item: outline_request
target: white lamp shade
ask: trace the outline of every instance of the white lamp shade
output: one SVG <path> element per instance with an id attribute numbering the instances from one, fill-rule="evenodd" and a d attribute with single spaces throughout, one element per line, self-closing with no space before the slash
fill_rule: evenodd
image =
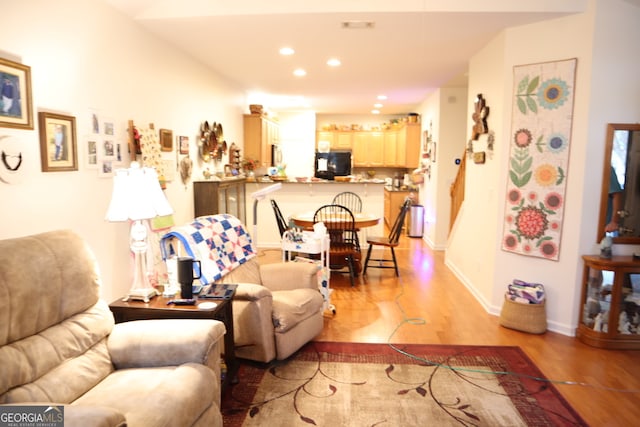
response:
<path id="1" fill-rule="evenodd" d="M 120 221 L 149 219 L 159 216 L 169 215 L 173 212 L 159 184 L 156 171 L 152 168 L 140 168 L 135 161 L 130 169 L 119 169 L 115 171 L 113 190 L 110 204 L 106 216 L 106 220 L 114 222 Z"/>

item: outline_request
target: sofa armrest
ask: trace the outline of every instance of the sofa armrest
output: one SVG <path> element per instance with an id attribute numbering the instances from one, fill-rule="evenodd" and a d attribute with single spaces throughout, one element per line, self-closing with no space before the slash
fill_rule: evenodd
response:
<path id="1" fill-rule="evenodd" d="M 292 290 L 302 288 L 318 289 L 318 283 L 317 274 L 320 267 L 312 263 L 286 262 L 267 264 L 260 266 L 260 274 L 263 285 L 273 291 Z"/>
<path id="2" fill-rule="evenodd" d="M 115 409 L 98 406 L 65 405 L 64 410 L 64 427 L 126 427 L 127 423 L 123 414 Z"/>
<path id="3" fill-rule="evenodd" d="M 238 287 L 236 288 L 236 292 L 233 299 L 235 300 L 252 301 L 256 301 L 266 297 L 272 297 L 271 290 L 261 285 L 249 283 L 238 283 Z"/>
<path id="4" fill-rule="evenodd" d="M 155 320 L 139 320 L 116 324 L 108 339 L 108 349 L 115 369 L 145 367 L 174 366 L 189 362 L 210 365 L 209 357 L 219 358 L 220 354 L 209 354 L 215 349 L 219 350 L 223 346 L 216 346 L 226 332 L 224 324 L 215 320 L 193 319 L 159 319 Z"/>

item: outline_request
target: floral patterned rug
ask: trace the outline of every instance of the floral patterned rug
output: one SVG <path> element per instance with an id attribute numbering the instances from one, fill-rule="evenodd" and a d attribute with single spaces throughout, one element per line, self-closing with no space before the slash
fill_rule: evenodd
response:
<path id="1" fill-rule="evenodd" d="M 225 426 L 354 426 L 582 426 L 587 425 L 535 366 L 519 347 L 366 344 L 311 342 L 286 361 L 273 363 L 268 366 L 243 361 L 239 373 L 239 382 L 223 396 L 222 409 Z"/>

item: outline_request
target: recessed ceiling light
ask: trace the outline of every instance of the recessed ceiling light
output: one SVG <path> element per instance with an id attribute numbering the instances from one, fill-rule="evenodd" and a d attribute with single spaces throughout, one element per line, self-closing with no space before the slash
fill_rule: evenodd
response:
<path id="1" fill-rule="evenodd" d="M 341 65 L 341 61 L 339 59 L 335 58 L 332 58 L 327 61 L 327 65 L 331 66 L 332 67 L 337 67 Z"/>
<path id="2" fill-rule="evenodd" d="M 293 48 L 289 47 L 284 47 L 279 50 L 280 55 L 289 56 L 294 54 L 295 52 Z"/>
<path id="3" fill-rule="evenodd" d="M 387 98 L 387 96 L 385 95 L 378 95 L 377 98 L 379 100 L 386 100 Z"/>
<path id="4" fill-rule="evenodd" d="M 380 111 L 376 109 L 375 109 L 370 112 L 373 114 L 380 114 Z"/>
<path id="5" fill-rule="evenodd" d="M 380 103 L 376 103 L 375 105 L 374 103 L 374 107 L 377 109 L 384 107 L 382 106 L 384 105 Z"/>
<path id="6" fill-rule="evenodd" d="M 307 74 L 305 70 L 300 68 L 299 68 L 295 70 L 294 70 L 293 74 L 298 77 L 302 77 L 306 75 Z"/>

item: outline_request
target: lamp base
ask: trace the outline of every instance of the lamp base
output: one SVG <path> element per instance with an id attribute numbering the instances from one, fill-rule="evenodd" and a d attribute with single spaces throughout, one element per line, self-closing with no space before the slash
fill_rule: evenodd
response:
<path id="1" fill-rule="evenodd" d="M 158 291 L 154 288 L 140 288 L 136 289 L 131 289 L 128 294 L 122 301 L 137 300 L 141 300 L 146 303 L 150 301 L 154 297 L 158 295 Z"/>

